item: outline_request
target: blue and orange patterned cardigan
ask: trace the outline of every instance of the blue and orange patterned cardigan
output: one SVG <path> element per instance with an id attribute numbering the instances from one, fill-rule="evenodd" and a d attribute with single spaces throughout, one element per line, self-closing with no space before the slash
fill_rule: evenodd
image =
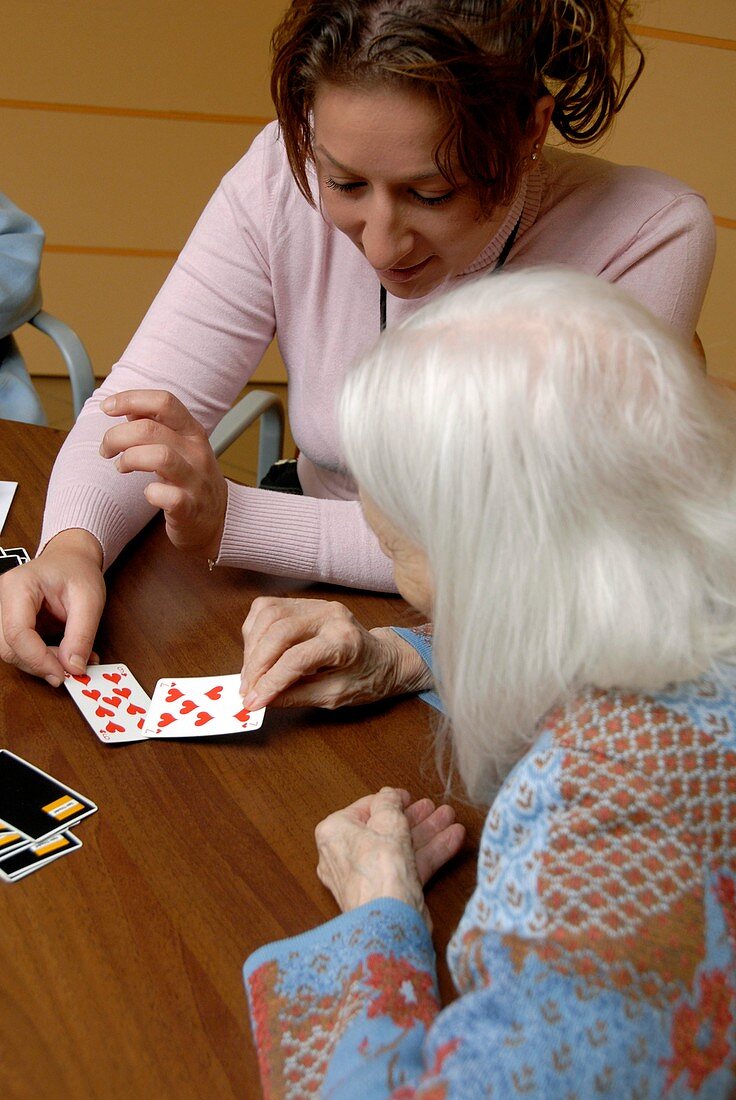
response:
<path id="1" fill-rule="evenodd" d="M 648 697 L 592 691 L 547 719 L 539 739 L 506 780 L 487 817 L 480 848 L 477 886 L 447 952 L 459 998 L 443 1010 L 439 1004 L 432 941 L 421 918 L 409 905 L 387 898 L 368 904 L 301 936 L 263 947 L 248 959 L 244 972 L 265 1097 L 411 1100 L 535 1097 L 556 1098 L 736 1097 L 736 670 L 723 666 L 716 676 Z"/>

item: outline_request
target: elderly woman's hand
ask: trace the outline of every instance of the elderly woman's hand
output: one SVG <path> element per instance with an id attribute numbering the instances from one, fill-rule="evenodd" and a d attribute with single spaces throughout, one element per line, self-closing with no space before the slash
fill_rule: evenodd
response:
<path id="1" fill-rule="evenodd" d="M 389 628 L 364 629 L 342 604 L 320 600 L 261 597 L 254 600 L 243 626 L 244 657 L 241 680 L 241 689 L 246 707 L 254 709 L 269 705 L 335 707 L 372 702 L 393 695 L 430 689 L 432 685 L 431 673 L 414 649 Z"/>
<path id="2" fill-rule="evenodd" d="M 424 899 L 423 888 L 432 875 L 460 850 L 465 836 L 465 828 L 455 821 L 454 810 L 448 805 L 435 806 L 428 797 L 412 803 L 408 791 L 386 787 L 376 794 L 367 796 L 328 817 L 317 826 L 315 833 L 319 856 L 317 874 L 323 884 L 329 888 L 343 912 L 382 897 L 392 897 L 406 902 L 418 910 L 431 928 L 431 923 Z"/>

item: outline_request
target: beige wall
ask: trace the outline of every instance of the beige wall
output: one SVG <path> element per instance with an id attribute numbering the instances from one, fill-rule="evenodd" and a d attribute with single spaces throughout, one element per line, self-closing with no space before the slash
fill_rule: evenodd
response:
<path id="1" fill-rule="evenodd" d="M 285 6 L 285 0 L 116 0 L 23 0 L 23 4 L 0 0 L 0 22 L 5 46 L 0 74 L 0 188 L 40 220 L 48 233 L 42 281 L 47 308 L 72 323 L 87 344 L 98 376 L 105 374 L 132 334 L 221 175 L 239 158 L 258 129 L 272 116 L 267 77 L 269 32 Z M 637 5 L 637 36 L 648 58 L 645 73 L 600 153 L 613 160 L 650 165 L 686 180 L 704 191 L 718 223 L 718 257 L 699 330 L 706 348 L 710 373 L 736 381 L 736 314 L 731 301 L 736 280 L 736 196 L 733 185 L 736 138 L 732 100 L 736 84 L 736 0 L 645 0 Z M 22 347 L 35 373 L 54 373 L 60 368 L 46 339 L 24 329 Z M 271 350 L 256 376 L 264 380 L 282 378 L 277 352 Z"/>

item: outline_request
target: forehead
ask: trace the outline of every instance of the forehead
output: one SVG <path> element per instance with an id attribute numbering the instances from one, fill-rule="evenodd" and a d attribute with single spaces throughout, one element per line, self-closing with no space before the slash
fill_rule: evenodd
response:
<path id="1" fill-rule="evenodd" d="M 445 133 L 446 125 L 437 107 L 424 97 L 399 88 L 354 88 L 323 84 L 318 88 L 314 104 L 314 145 L 316 156 L 328 166 L 341 167 L 361 176 L 390 179 L 442 178 L 433 161 L 434 152 Z"/>

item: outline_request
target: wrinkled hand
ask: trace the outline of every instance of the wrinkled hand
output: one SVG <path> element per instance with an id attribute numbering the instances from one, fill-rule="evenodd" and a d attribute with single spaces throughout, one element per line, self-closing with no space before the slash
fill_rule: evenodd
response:
<path id="1" fill-rule="evenodd" d="M 244 657 L 241 684 L 245 706 L 254 709 L 267 705 L 336 707 L 371 702 L 393 695 L 424 690 L 431 686 L 431 673 L 414 649 L 389 628 L 364 629 L 342 604 L 321 600 L 260 597 L 254 600 L 243 626 Z"/>
<path id="2" fill-rule="evenodd" d="M 319 857 L 317 872 L 321 882 L 331 891 L 341 910 L 345 912 L 382 897 L 392 897 L 407 902 L 421 913 L 431 930 L 431 923 L 424 899 L 423 888 L 433 874 L 460 851 L 465 835 L 465 828 L 455 821 L 454 811 L 448 804 L 436 807 L 428 797 L 412 803 L 408 791 L 386 787 L 376 794 L 367 796 L 328 817 L 317 826 L 315 834 Z"/>
<path id="3" fill-rule="evenodd" d="M 102 551 L 95 537 L 79 528 L 62 532 L 49 542 L 39 557 L 4 574 L 0 580 L 0 657 L 23 670 L 43 678 L 57 688 L 67 673 L 82 673 L 90 661 L 92 647 L 105 601 L 105 585 L 102 570 Z M 65 625 L 64 636 L 58 648 L 47 646 L 37 629 L 39 620 L 44 614 Z"/>
<path id="4" fill-rule="evenodd" d="M 107 458 L 117 457 L 116 465 L 121 472 L 142 471 L 156 474 L 159 480 L 149 483 L 144 493 L 150 504 L 164 511 L 168 538 L 178 548 L 216 559 L 222 538 L 227 502 L 227 485 L 203 427 L 191 415 L 182 403 L 169 392 L 154 390 L 128 390 L 106 398 L 101 405 L 102 410 L 111 416 L 127 418 L 127 422 L 116 425 L 104 434 L 99 454 Z"/>

